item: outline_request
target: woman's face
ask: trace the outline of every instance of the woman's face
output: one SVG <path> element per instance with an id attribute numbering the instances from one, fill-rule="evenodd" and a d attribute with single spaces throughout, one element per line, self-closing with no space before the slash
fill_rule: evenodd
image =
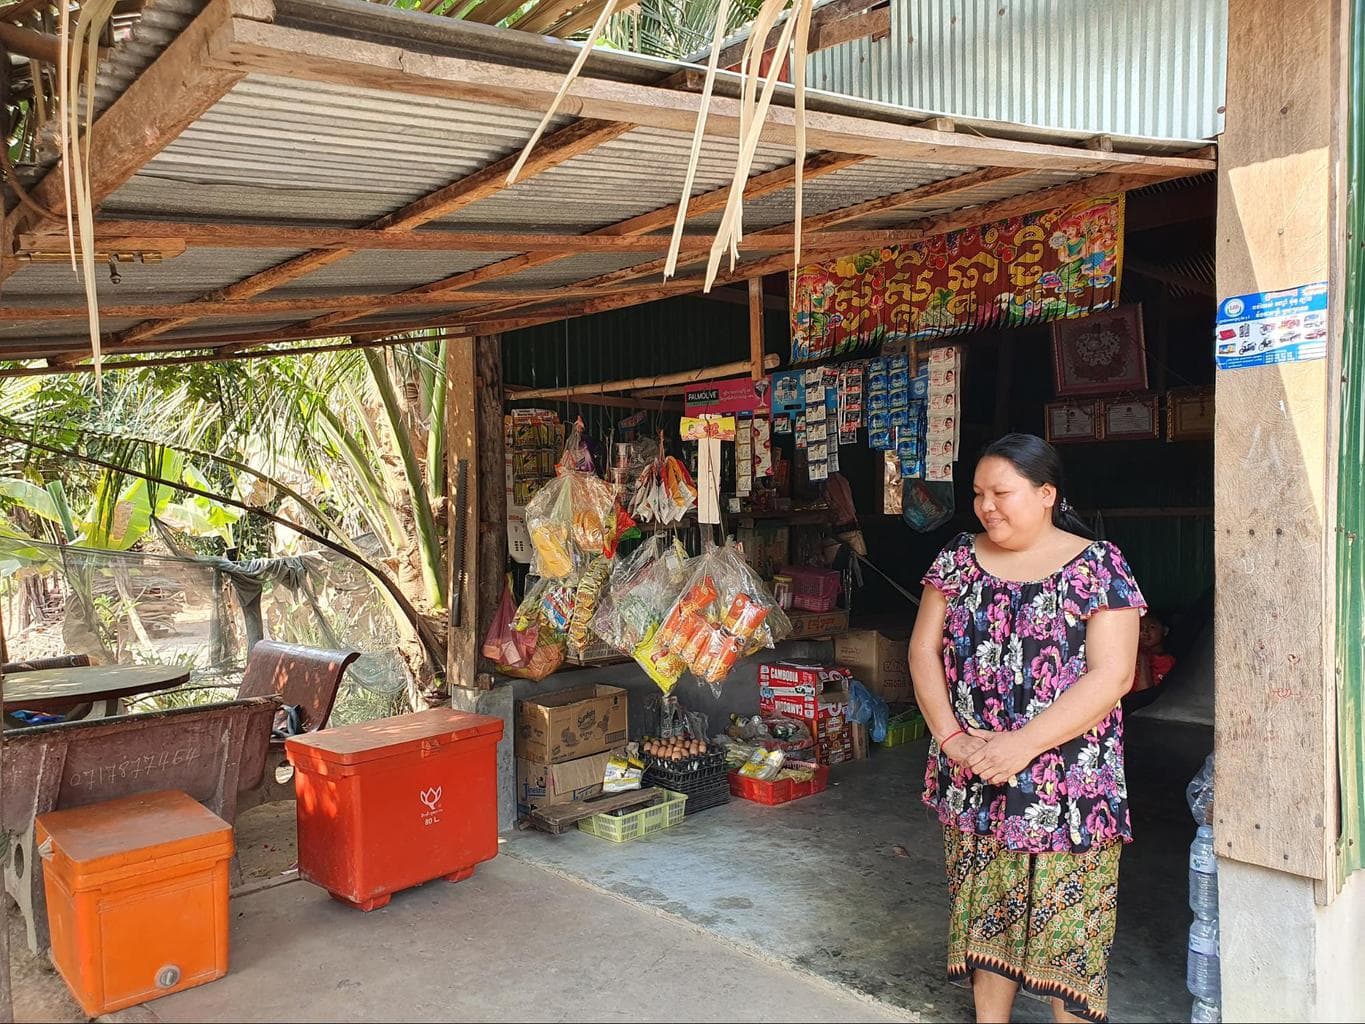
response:
<path id="1" fill-rule="evenodd" d="M 1050 484 L 1036 486 L 1006 459 L 990 455 L 977 464 L 974 480 L 974 511 L 991 541 L 1004 548 L 1019 548 L 1027 546 L 1051 521 L 1051 511 L 1056 498 L 1056 488 Z"/>

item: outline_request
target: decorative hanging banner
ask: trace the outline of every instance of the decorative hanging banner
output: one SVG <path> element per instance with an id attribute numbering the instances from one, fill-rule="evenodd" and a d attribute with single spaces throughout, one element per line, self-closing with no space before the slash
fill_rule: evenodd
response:
<path id="1" fill-rule="evenodd" d="M 1116 306 L 1120 291 L 1125 200 L 1122 193 L 952 232 L 908 245 L 891 246 L 805 267 L 792 277 L 791 296 L 792 363 L 803 363 L 857 351 L 876 350 L 889 341 L 949 336 L 992 327 L 1017 326 L 1074 318 Z"/>

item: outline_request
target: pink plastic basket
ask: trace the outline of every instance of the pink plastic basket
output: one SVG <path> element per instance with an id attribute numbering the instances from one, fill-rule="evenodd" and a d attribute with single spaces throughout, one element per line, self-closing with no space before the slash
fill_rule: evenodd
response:
<path id="1" fill-rule="evenodd" d="M 841 586 L 841 575 L 838 571 L 826 570 L 809 567 L 788 566 L 781 572 L 792 580 L 792 606 L 799 610 L 814 612 L 827 612 L 835 609 Z"/>

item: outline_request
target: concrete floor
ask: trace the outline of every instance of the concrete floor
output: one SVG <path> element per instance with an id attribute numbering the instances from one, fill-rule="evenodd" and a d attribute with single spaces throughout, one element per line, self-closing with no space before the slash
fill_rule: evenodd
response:
<path id="1" fill-rule="evenodd" d="M 946 903 L 941 831 L 919 802 L 927 740 L 836 769 L 827 793 L 773 808 L 738 800 L 691 817 L 672 830 L 646 840 L 615 846 L 577 832 L 559 837 L 521 832 L 510 838 L 504 853 L 688 922 L 731 943 L 933 1021 L 971 1020 L 970 994 L 945 979 Z M 1111 963 L 1111 1017 L 1136 1022 L 1189 1019 L 1190 998 L 1184 991 L 1185 942 L 1188 924 L 1186 864 L 1194 827 L 1182 793 L 1211 745 L 1210 729 L 1137 718 L 1129 723 L 1130 792 L 1138 841 L 1125 850 L 1121 870 L 1119 927 Z M 1016 1021 L 1050 1021 L 1046 1004 L 1022 998 L 1014 1011 Z"/>
<path id="2" fill-rule="evenodd" d="M 736 950 L 683 924 L 554 876 L 514 858 L 499 857 L 456 886 L 438 881 L 397 895 L 387 907 L 365 915 L 341 905 L 313 886 L 299 881 L 233 900 L 231 972 L 226 978 L 111 1016 L 119 1022 L 316 1021 L 641 1021 L 775 1019 L 814 1021 L 890 1021 L 912 1019 Z"/>
<path id="3" fill-rule="evenodd" d="M 970 1020 L 970 995 L 944 979 L 945 894 L 940 829 L 918 802 L 926 747 L 922 741 L 837 770 L 828 793 L 772 809 L 740 800 L 699 814 L 657 837 L 617 846 L 583 834 L 509 833 L 501 856 L 460 885 L 436 883 L 396 896 L 389 908 L 364 916 L 341 906 L 307 883 L 291 883 L 233 899 L 232 972 L 221 981 L 115 1015 L 120 1021 L 610 1019 Z M 1113 1019 L 1138 1022 L 1188 1019 L 1190 1001 L 1184 990 L 1187 849 L 1193 830 L 1182 792 L 1211 745 L 1210 729 L 1137 717 L 1128 724 L 1130 789 L 1138 841 L 1123 853 L 1119 929 L 1111 965 Z M 248 878 L 276 873 L 292 863 L 292 803 L 253 810 L 238 823 L 239 848 Z M 16 995 L 19 1020 L 83 1020 L 55 974 L 35 961 L 28 972 L 17 962 Z M 1015 1021 L 1047 1021 L 1046 1005 L 1026 998 L 1016 1006 Z M 33 959 L 16 947 L 15 961 Z"/>

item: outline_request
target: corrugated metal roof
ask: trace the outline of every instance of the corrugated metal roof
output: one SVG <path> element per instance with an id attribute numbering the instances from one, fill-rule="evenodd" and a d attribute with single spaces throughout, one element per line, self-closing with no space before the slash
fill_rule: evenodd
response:
<path id="1" fill-rule="evenodd" d="M 371 250 L 360 252 L 282 285 L 267 294 L 271 298 L 305 295 L 339 295 L 372 293 L 441 279 L 486 265 L 514 254 L 509 253 L 416 252 Z"/>
<path id="2" fill-rule="evenodd" d="M 234 221 L 260 226 L 362 226 L 518 151 L 538 121 L 538 113 L 511 105 L 425 96 L 398 88 L 381 91 L 252 72 L 102 203 L 101 217 Z M 449 229 L 582 233 L 675 203 L 684 178 L 690 131 L 637 126 L 617 138 L 468 206 L 438 222 Z M 423 52 L 521 61 L 516 67 L 563 69 L 578 50 L 573 45 L 341 0 L 276 0 L 276 25 L 401 44 Z M 261 293 L 260 300 L 400 292 L 501 260 L 514 253 L 393 251 L 363 251 Z M 103 268 L 98 272 L 101 303 L 194 301 L 297 255 L 297 250 L 192 249 L 159 265 L 120 265 L 123 284 L 112 287 Z M 964 173 L 976 166 L 870 159 L 806 182 L 805 211 L 814 215 Z M 556 288 L 650 261 L 655 254 L 596 251 L 548 262 L 503 277 L 491 276 L 480 288 L 499 290 Z M 190 0 L 149 0 L 149 28 L 111 58 L 100 86 L 114 95 L 199 7 Z M 4 284 L 10 303 L 81 305 L 80 279 L 62 264 L 28 264 Z M 888 224 L 1083 177 L 1080 173 L 1037 172 L 960 196 L 930 201 L 868 222 Z M 678 64 L 600 53 L 588 61 L 587 72 L 622 83 L 659 83 L 680 69 Z M 319 309 L 291 317 L 268 310 L 258 318 L 202 319 L 159 336 L 157 346 L 249 325 L 300 324 L 319 315 Z M 915 123 L 917 111 L 813 94 L 810 107 L 887 124 Z M 708 137 L 694 187 L 698 193 L 727 186 L 735 142 Z M 789 188 L 746 203 L 746 231 L 790 221 L 793 196 Z M 453 301 L 449 306 L 400 307 L 350 322 L 360 325 L 450 317 Z M 757 174 L 790 165 L 790 146 L 762 144 L 750 173 Z M 1058 142 L 1070 136 L 982 123 L 978 134 Z M 46 335 L 81 342 L 85 318 L 71 316 Z M 1145 142 L 1141 148 L 1179 154 L 1191 144 Z M 689 230 L 704 232 L 720 214 L 696 218 Z M 129 325 L 106 320 L 106 332 Z"/>
<path id="3" fill-rule="evenodd" d="M 470 230 L 533 226 L 546 229 L 585 232 L 646 213 L 676 201 L 681 193 L 692 140 L 690 134 L 641 126 L 576 158 L 517 184 L 440 222 Z M 693 195 L 728 185 L 734 171 L 737 140 L 712 137 L 707 139 L 697 166 Z M 759 144 L 750 173 L 758 174 L 790 164 L 794 158 L 792 147 Z"/>
<path id="4" fill-rule="evenodd" d="M 808 61 L 809 82 L 819 89 L 960 117 L 1015 122 L 1093 133 L 1193 139 L 1212 138 L 1222 132 L 1226 73 L 1227 0 L 890 0 L 891 32 L 879 41 L 864 38 L 816 52 Z"/>
<path id="5" fill-rule="evenodd" d="M 120 263 L 117 270 L 122 282 L 113 285 L 107 266 L 96 266 L 97 290 L 102 304 L 126 304 L 132 302 L 181 302 L 229 285 L 243 277 L 275 265 L 298 254 L 291 250 L 203 249 L 189 249 L 180 256 L 157 263 Z M 83 278 L 72 271 L 69 262 L 32 262 L 24 265 L 5 283 L 4 304 L 17 307 L 57 303 L 84 304 Z"/>
<path id="6" fill-rule="evenodd" d="M 144 167 L 142 176 L 202 183 L 227 182 L 260 188 L 265 205 L 257 214 L 290 213 L 270 206 L 271 190 L 304 190 L 383 195 L 389 204 L 409 202 L 519 150 L 541 118 L 534 112 L 470 102 L 455 104 L 434 98 L 250 74 Z M 550 131 L 574 120 L 563 116 L 552 119 Z"/>

